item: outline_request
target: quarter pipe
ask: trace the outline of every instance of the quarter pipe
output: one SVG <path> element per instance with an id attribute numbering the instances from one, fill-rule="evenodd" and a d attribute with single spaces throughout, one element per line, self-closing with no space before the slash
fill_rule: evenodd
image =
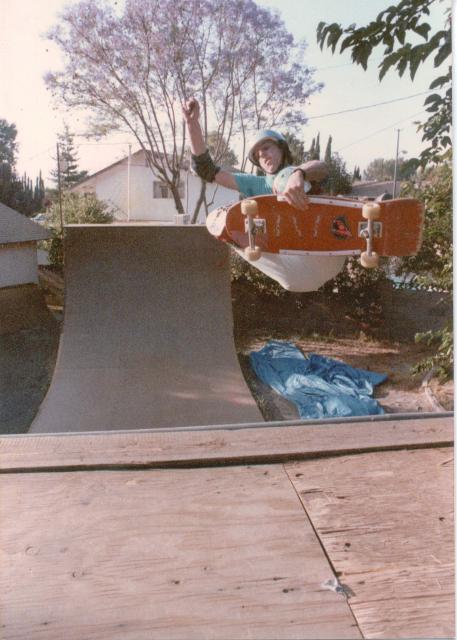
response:
<path id="1" fill-rule="evenodd" d="M 30 429 L 31 433 L 42 433 L 196 426 L 261 421 L 262 417 L 246 385 L 240 369 L 233 342 L 228 249 L 209 236 L 205 228 L 198 226 L 127 225 L 77 225 L 67 227 L 64 326 L 55 370 L 49 390 Z"/>

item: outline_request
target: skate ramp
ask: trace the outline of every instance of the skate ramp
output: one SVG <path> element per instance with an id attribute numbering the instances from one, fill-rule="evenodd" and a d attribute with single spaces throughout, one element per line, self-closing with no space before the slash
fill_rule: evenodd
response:
<path id="1" fill-rule="evenodd" d="M 31 427 L 30 432 L 51 432 L 114 430 L 242 423 L 263 420 L 261 415 L 244 381 L 235 352 L 233 339 L 228 248 L 209 236 L 204 226 L 83 225 L 67 227 L 66 254 L 66 288 L 64 326 L 54 375 L 47 395 Z"/>

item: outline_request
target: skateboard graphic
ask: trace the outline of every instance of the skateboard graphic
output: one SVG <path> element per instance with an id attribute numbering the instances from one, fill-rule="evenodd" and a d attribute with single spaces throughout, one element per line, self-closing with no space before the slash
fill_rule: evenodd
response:
<path id="1" fill-rule="evenodd" d="M 416 254 L 421 246 L 423 222 L 423 205 L 416 199 L 400 199 L 378 202 L 365 202 L 346 198 L 322 196 L 310 196 L 308 210 L 300 211 L 273 195 L 254 197 L 211 212 L 207 220 L 207 227 L 212 235 L 243 250 L 247 261 L 255 262 L 265 253 L 273 254 L 319 256 L 360 256 L 362 265 L 368 268 L 378 266 L 380 256 L 407 256 Z"/>

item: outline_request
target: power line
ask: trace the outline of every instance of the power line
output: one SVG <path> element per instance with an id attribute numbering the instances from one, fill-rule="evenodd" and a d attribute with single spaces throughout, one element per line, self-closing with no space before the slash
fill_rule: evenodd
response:
<path id="1" fill-rule="evenodd" d="M 420 115 L 427 112 L 425 110 L 421 110 L 421 111 L 402 119 L 374 132 L 356 141 L 352 142 L 345 146 L 340 148 L 337 152 L 339 152 L 349 147 L 364 141 L 376 135 L 381 132 L 385 131 L 392 128 L 394 126 L 412 118 Z"/>
<path id="2" fill-rule="evenodd" d="M 314 68 L 312 64 L 311 67 L 314 71 L 323 71 L 331 69 L 335 69 L 349 66 L 353 66 L 353 62 L 349 62 L 347 63 L 341 64 L 324 67 L 315 67 Z"/>
<path id="3" fill-rule="evenodd" d="M 29 161 L 34 159 L 54 149 L 52 148 L 54 147 L 49 147 L 23 160 L 24 161 Z"/>
<path id="4" fill-rule="evenodd" d="M 359 111 L 361 110 L 389 104 L 400 101 L 402 101 L 423 95 L 430 93 L 433 90 L 428 90 L 423 92 L 387 101 L 359 107 L 344 110 L 337 112 L 329 113 L 316 116 L 309 117 L 308 121 L 322 118 L 346 113 Z"/>

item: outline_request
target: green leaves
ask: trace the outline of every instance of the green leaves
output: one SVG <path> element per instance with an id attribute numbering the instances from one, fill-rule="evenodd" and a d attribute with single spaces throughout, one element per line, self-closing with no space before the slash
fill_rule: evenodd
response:
<path id="1" fill-rule="evenodd" d="M 317 28 L 317 38 L 320 45 L 321 51 L 327 39 L 327 46 L 332 48 L 332 53 L 336 52 L 335 51 L 336 45 L 341 36 L 343 32 L 341 26 L 335 23 L 327 26 L 324 22 L 320 22 Z"/>
<path id="2" fill-rule="evenodd" d="M 452 50 L 450 20 L 445 18 L 445 27 L 432 34 L 432 27 L 426 20 L 430 12 L 429 7 L 438 0 L 401 0 L 398 4 L 390 6 L 379 14 L 376 19 L 365 26 L 359 27 L 353 24 L 345 28 L 338 24 L 320 23 L 317 32 L 317 40 L 321 48 L 328 46 L 335 52 L 337 45 L 341 40 L 340 51 L 351 50 L 352 61 L 366 69 L 372 52 L 379 46 L 383 47 L 384 57 L 378 67 L 380 81 L 384 78 L 388 71 L 395 70 L 401 78 L 407 70 L 413 81 L 422 64 L 432 55 L 435 68 L 441 66 L 451 55 Z M 438 161 L 450 143 L 449 133 L 451 118 L 451 73 L 437 77 L 430 85 L 430 89 L 447 89 L 445 96 L 435 93 L 427 98 L 425 105 L 427 112 L 431 114 L 429 119 L 421 125 L 424 141 L 431 142 L 431 146 L 423 152 L 423 160 L 431 160 Z M 417 44 L 417 35 L 425 41 Z"/>
<path id="3" fill-rule="evenodd" d="M 413 27 L 413 31 L 418 34 L 420 35 L 426 40 L 428 39 L 428 35 L 430 31 L 431 27 L 429 24 L 423 23 L 425 24 L 415 26 Z"/>
<path id="4" fill-rule="evenodd" d="M 449 69 L 448 74 L 444 75 L 445 76 L 440 76 L 433 81 L 430 85 L 429 89 L 434 89 L 440 87 L 441 87 L 447 83 L 452 79 L 452 75 L 451 68 L 450 66 Z"/>
<path id="5" fill-rule="evenodd" d="M 424 104 L 425 105 L 429 105 L 429 106 L 426 111 L 432 111 L 432 112 L 437 110 L 437 106 L 441 103 L 442 99 L 441 95 L 436 93 L 430 95 L 425 99 Z"/>
<path id="6" fill-rule="evenodd" d="M 353 62 L 360 64 L 366 71 L 368 59 L 372 51 L 372 47 L 369 43 L 365 42 L 361 42 L 353 47 L 352 52 L 352 58 Z"/>
<path id="7" fill-rule="evenodd" d="M 451 55 L 452 51 L 451 36 L 450 32 L 440 32 L 443 34 L 442 38 L 444 42 L 439 48 L 438 52 L 434 59 L 434 66 L 437 67 L 441 65 L 447 57 Z"/>

